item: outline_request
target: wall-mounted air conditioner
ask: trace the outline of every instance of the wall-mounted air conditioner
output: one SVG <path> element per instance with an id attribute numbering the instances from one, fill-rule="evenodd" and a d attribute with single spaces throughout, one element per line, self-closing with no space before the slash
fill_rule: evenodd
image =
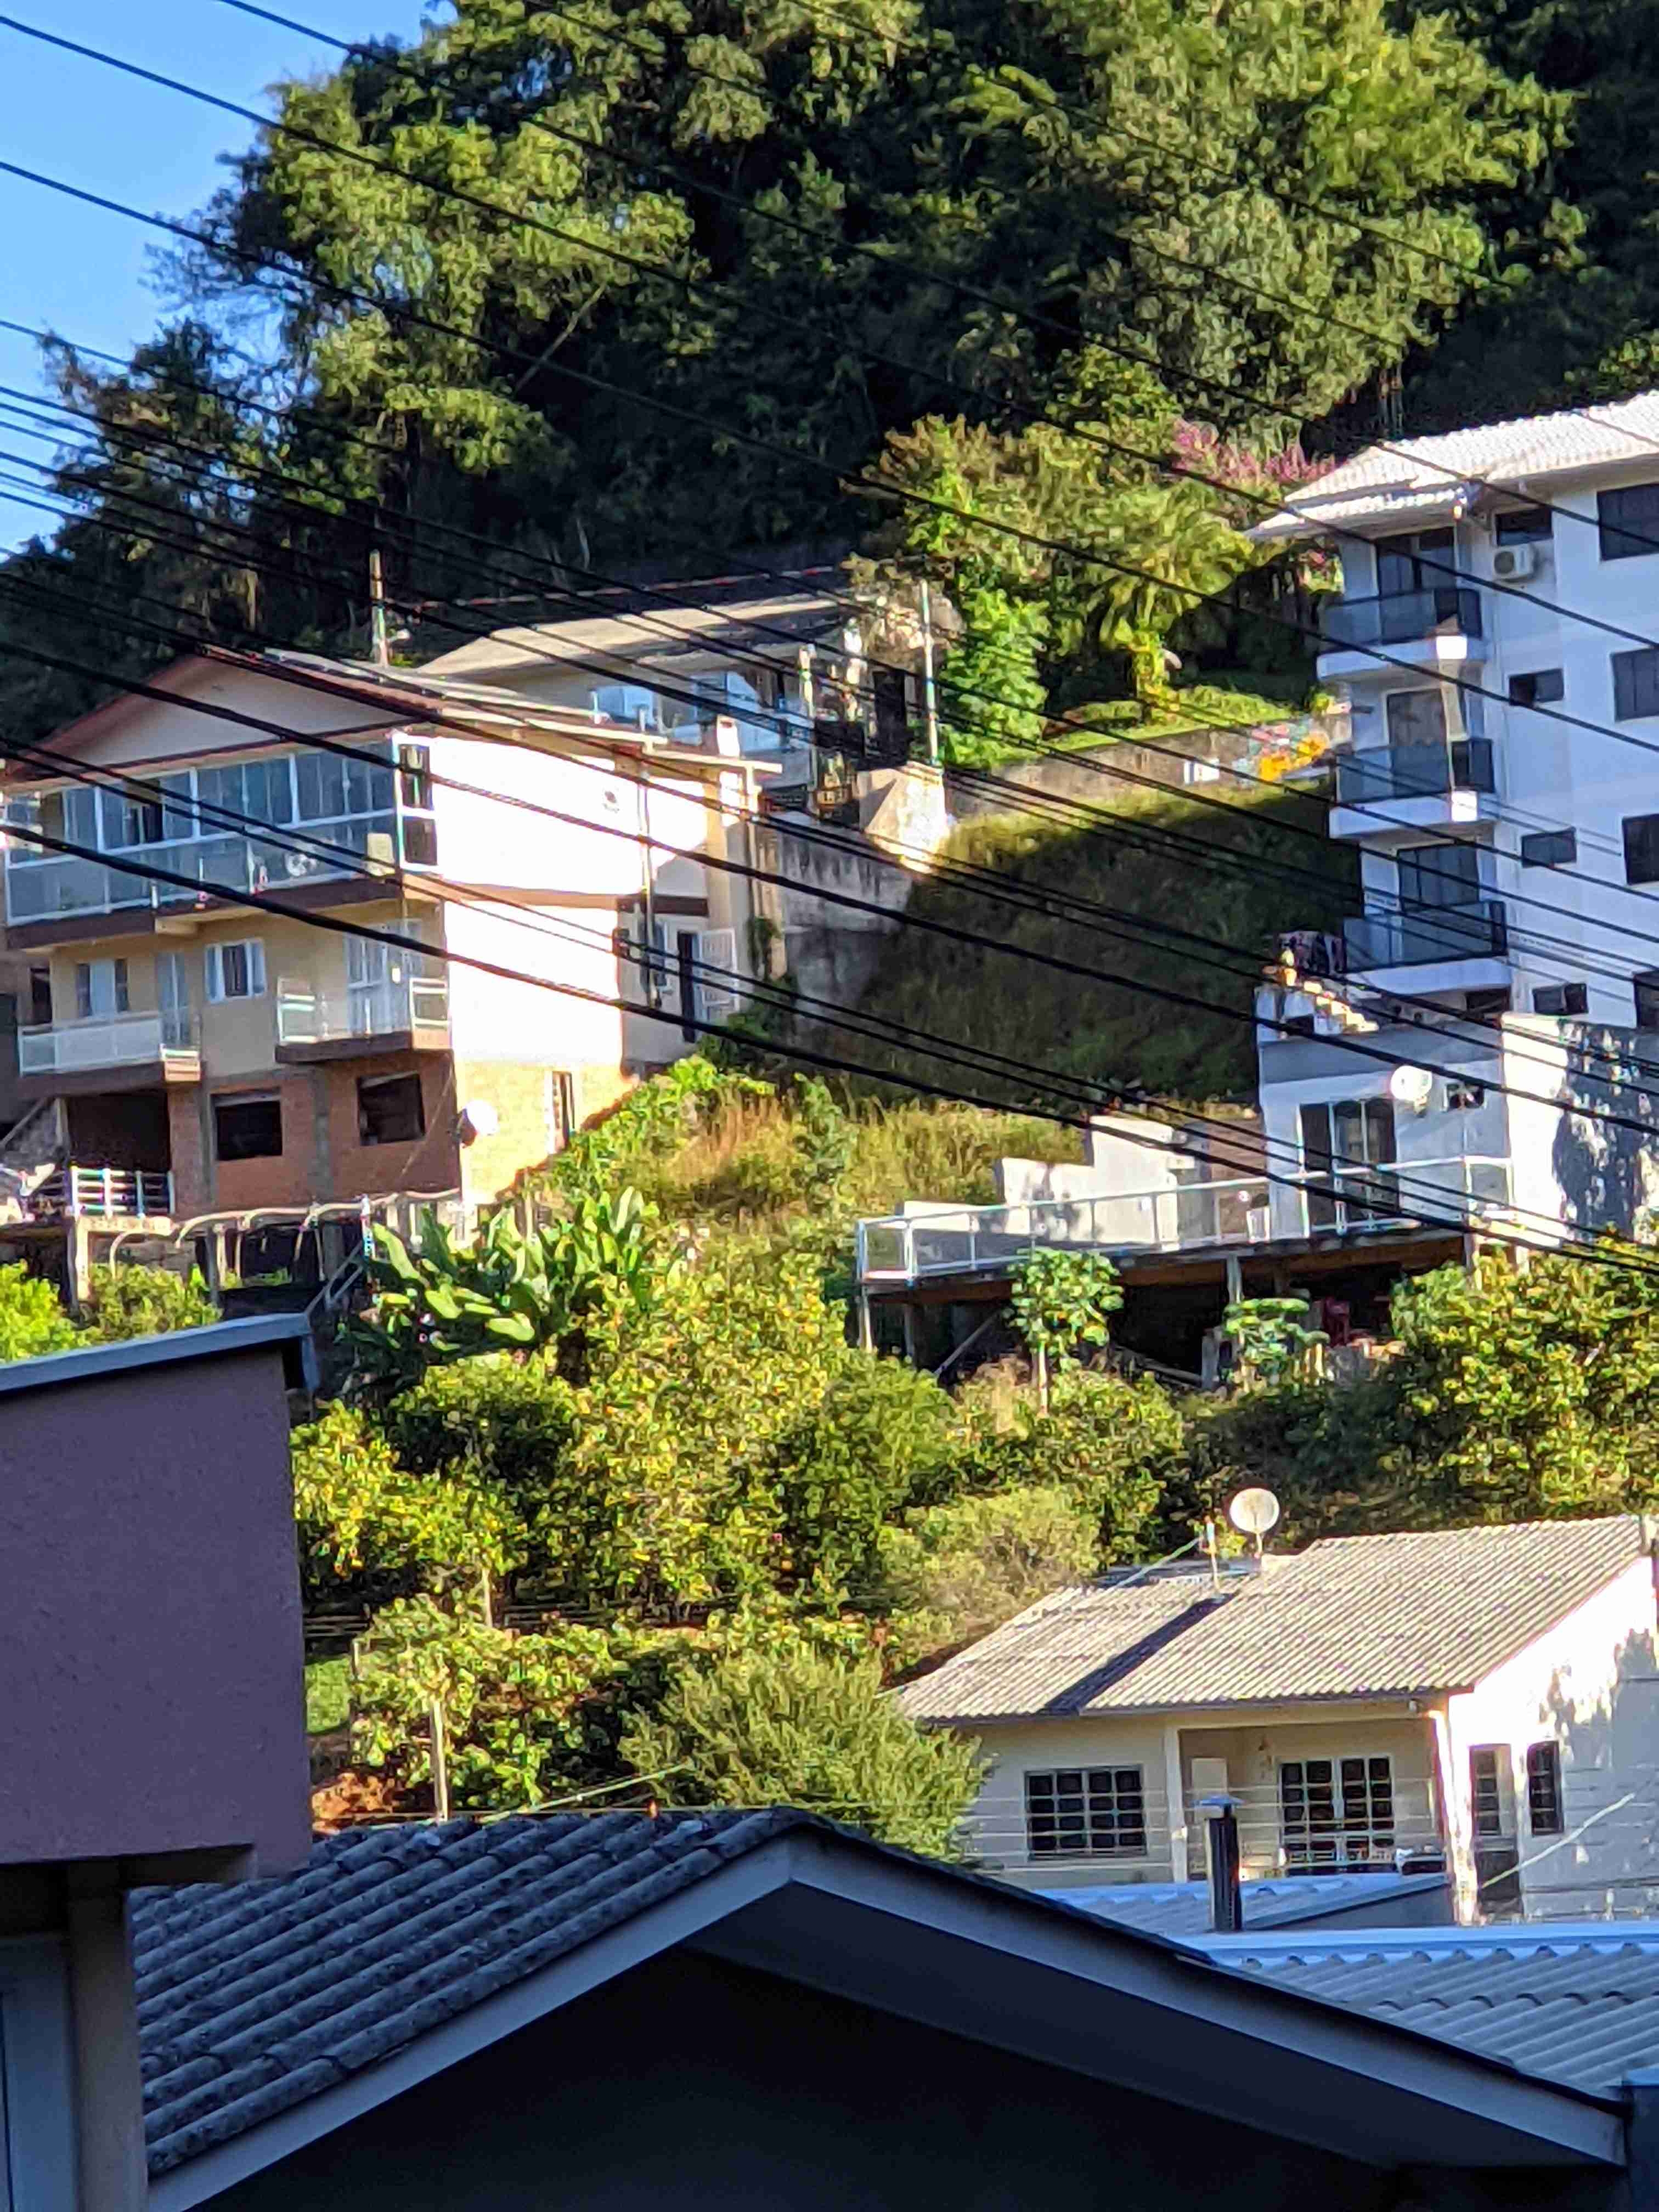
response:
<path id="1" fill-rule="evenodd" d="M 1493 555 L 1493 577 L 1498 582 L 1515 583 L 1531 578 L 1535 573 L 1539 564 L 1539 547 L 1534 544 L 1525 542 L 1497 548 Z"/>

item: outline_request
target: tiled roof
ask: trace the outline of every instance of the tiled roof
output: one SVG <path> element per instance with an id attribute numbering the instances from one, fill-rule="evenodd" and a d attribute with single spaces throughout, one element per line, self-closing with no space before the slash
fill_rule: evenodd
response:
<path id="1" fill-rule="evenodd" d="M 416 1824 L 346 1833 L 318 1843 L 306 1870 L 284 1881 L 149 1890 L 134 1899 L 134 1946 L 150 2173 L 155 2176 L 319 2094 L 793 1826 L 809 1816 L 784 1810 L 756 1814 L 524 1817 L 489 1823 Z"/>
<path id="2" fill-rule="evenodd" d="M 1265 542 L 1315 535 L 1333 524 L 1381 521 L 1446 507 L 1460 483 L 1505 485 L 1621 463 L 1650 461 L 1659 471 L 1659 392 L 1648 392 L 1616 404 L 1564 411 L 1368 448 L 1297 493 L 1281 514 L 1260 524 L 1249 534 Z"/>
<path id="3" fill-rule="evenodd" d="M 1569 2087 L 1604 2094 L 1615 2094 L 1626 2074 L 1659 2065 L 1659 1931 L 1632 1932 L 1613 1923 L 1580 1923 L 1538 1933 L 1525 1929 L 1425 1935 L 1404 1948 L 1400 1938 L 1368 1948 L 1358 1935 L 1324 1948 L 1316 1938 L 1280 1937 L 1258 1952 L 1233 1938 L 1223 1956 L 1226 1965 L 1261 1976 L 1290 1990 L 1359 2009 L 1384 2022 L 1414 2029 Z"/>
<path id="4" fill-rule="evenodd" d="M 1648 1546 L 1640 1516 L 1327 1540 L 1256 1576 L 1230 1577 L 1215 1590 L 1206 1577 L 1069 1587 L 1052 1595 L 898 1693 L 902 1708 L 920 1721 L 961 1723 L 1325 1698 L 1395 1697 L 1468 1687 L 1634 1561 Z"/>

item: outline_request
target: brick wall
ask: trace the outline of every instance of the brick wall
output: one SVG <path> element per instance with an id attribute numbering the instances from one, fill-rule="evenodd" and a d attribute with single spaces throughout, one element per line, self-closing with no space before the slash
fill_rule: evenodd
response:
<path id="1" fill-rule="evenodd" d="M 179 1216 L 210 1211 L 242 1211 L 353 1200 L 367 1193 L 453 1190 L 461 1182 L 454 1082 L 448 1054 L 396 1054 L 281 1069 L 256 1079 L 205 1084 L 200 1091 L 175 1092 L 170 1101 L 175 1206 Z M 217 1099 L 275 1091 L 280 1102 L 283 1146 L 281 1156 L 227 1161 L 212 1158 L 212 1103 Z M 361 1079 L 416 1073 L 422 1084 L 425 1133 L 405 1143 L 364 1144 L 360 1134 L 357 1084 Z"/>

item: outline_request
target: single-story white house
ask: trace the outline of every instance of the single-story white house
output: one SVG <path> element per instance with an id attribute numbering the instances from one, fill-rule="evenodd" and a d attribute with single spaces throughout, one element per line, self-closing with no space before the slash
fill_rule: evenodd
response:
<path id="1" fill-rule="evenodd" d="M 1448 1868 L 1462 1919 L 1632 1910 L 1659 1898 L 1659 1865 L 1650 1847 L 1659 1713 L 1653 1522 L 1630 1516 L 1326 1540 L 1296 1555 L 1121 1572 L 1055 1592 L 898 1692 L 913 1718 L 976 1735 L 994 1762 L 970 1819 L 977 1863 L 1021 1885 L 1052 1890 L 1102 1883 L 1184 1881 L 1204 1869 L 1201 1799 L 1223 1793 L 1237 1801 L 1245 1876 Z"/>

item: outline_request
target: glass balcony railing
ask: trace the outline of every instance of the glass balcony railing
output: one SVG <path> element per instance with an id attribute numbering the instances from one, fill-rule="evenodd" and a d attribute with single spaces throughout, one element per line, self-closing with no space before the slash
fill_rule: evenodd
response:
<path id="1" fill-rule="evenodd" d="M 1436 745 L 1401 745 L 1339 756 L 1336 767 L 1336 805 L 1354 808 L 1384 801 L 1444 794 L 1457 789 L 1490 794 L 1495 790 L 1492 745 L 1486 739 L 1462 738 Z"/>
<path id="2" fill-rule="evenodd" d="M 1346 971 L 1351 975 L 1376 969 L 1500 956 L 1507 951 L 1505 908 L 1500 901 L 1486 900 L 1462 905 L 1424 909 L 1408 913 L 1370 914 L 1346 919 L 1343 932 Z"/>
<path id="3" fill-rule="evenodd" d="M 280 979 L 276 996 L 277 1042 L 283 1046 L 333 1043 L 346 1039 L 370 1040 L 423 1030 L 447 1031 L 448 1021 L 447 979 L 443 976 L 414 976 L 351 986 L 334 999 L 318 994 L 303 981 Z"/>
<path id="4" fill-rule="evenodd" d="M 51 1075 L 131 1066 L 171 1066 L 185 1073 L 199 1069 L 194 1020 L 187 1009 L 170 1008 L 151 1012 L 130 1012 L 18 1030 L 19 1072 L 22 1076 Z"/>
<path id="5" fill-rule="evenodd" d="M 139 845 L 102 860 L 71 856 L 36 857 L 15 845 L 9 853 L 6 877 L 8 920 L 15 926 L 76 915 L 189 905 L 223 893 L 283 890 L 383 868 L 390 874 L 398 866 L 398 820 L 394 811 L 322 823 L 302 823 L 275 832 L 270 839 L 240 835 L 202 836 Z M 155 868 L 188 879 L 183 884 L 161 881 L 135 871 Z M 316 849 L 295 850 L 301 840 Z"/>
<path id="6" fill-rule="evenodd" d="M 1338 600 L 1325 611 L 1322 637 L 1327 650 L 1358 649 L 1413 642 L 1437 635 L 1481 636 L 1482 631 L 1480 594 L 1473 586 L 1450 584 L 1367 599 Z"/>

